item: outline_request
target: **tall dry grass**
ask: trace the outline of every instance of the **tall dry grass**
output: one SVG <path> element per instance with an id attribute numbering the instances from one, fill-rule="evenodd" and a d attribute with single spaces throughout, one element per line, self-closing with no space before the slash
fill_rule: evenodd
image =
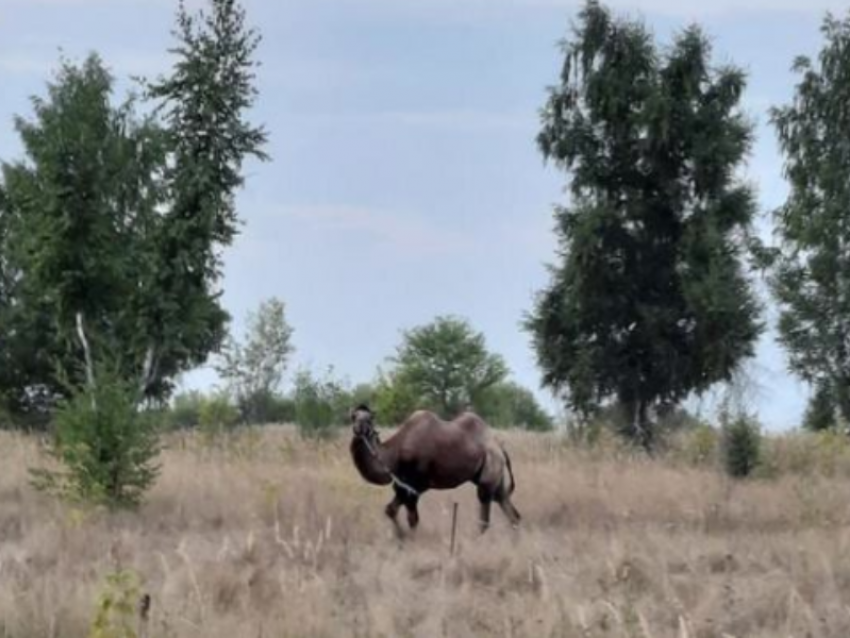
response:
<path id="1" fill-rule="evenodd" d="M 382 512 L 390 492 L 362 483 L 348 459 L 345 440 L 318 443 L 304 442 L 287 428 L 250 431 L 212 446 L 193 436 L 169 439 L 160 480 L 145 506 L 136 514 L 107 514 L 58 503 L 28 487 L 27 468 L 43 461 L 34 440 L 18 435 L 0 434 L 0 637 L 86 637 L 107 576 L 121 569 L 134 571 L 151 597 L 149 636 L 180 637 L 423 636 L 507 636 L 774 637 L 778 636 L 847 637 L 850 631 L 850 481 L 809 472 L 733 485 L 710 468 L 694 469 L 675 462 L 575 449 L 554 435 L 505 434 L 519 483 L 514 501 L 524 514 L 523 528 L 515 534 L 495 511 L 495 526 L 483 537 L 477 536 L 474 488 L 425 495 L 421 506 L 422 524 L 416 537 L 399 546 Z M 459 550 L 454 558 L 448 557 L 451 503 L 460 501 Z"/>

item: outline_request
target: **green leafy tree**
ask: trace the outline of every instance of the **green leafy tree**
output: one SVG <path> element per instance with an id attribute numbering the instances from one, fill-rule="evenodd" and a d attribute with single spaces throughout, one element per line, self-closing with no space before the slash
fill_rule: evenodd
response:
<path id="1" fill-rule="evenodd" d="M 149 321 L 155 343 L 180 343 L 184 362 L 194 366 L 203 362 L 210 351 L 218 349 L 225 337 L 226 313 L 220 306 L 217 285 L 221 276 L 221 248 L 231 244 L 238 230 L 239 220 L 235 204 L 235 193 L 244 184 L 243 163 L 250 157 L 265 159 L 266 131 L 246 121 L 246 111 L 253 106 L 256 96 L 254 55 L 260 39 L 256 31 L 247 26 L 245 11 L 236 0 L 210 0 L 209 12 L 192 16 L 181 2 L 177 18 L 177 60 L 170 75 L 148 85 L 148 96 L 159 104 L 168 134 L 171 163 L 166 175 L 172 194 L 170 209 L 157 233 L 156 282 L 140 311 Z M 180 371 L 182 366 L 161 362 L 166 378 Z"/>
<path id="2" fill-rule="evenodd" d="M 139 376 L 144 367 L 148 331 L 133 310 L 138 290 L 148 287 L 151 275 L 149 256 L 154 249 L 149 232 L 166 197 L 160 170 L 165 162 L 164 132 L 150 119 L 137 116 L 133 98 L 115 107 L 111 102 L 113 79 L 93 54 L 80 67 L 64 61 L 55 81 L 49 84 L 46 98 L 33 98 L 34 119 L 16 118 L 16 127 L 26 153 L 23 160 L 3 165 L 4 195 L 0 215 L 4 302 L 0 307 L 3 335 L 0 351 L 4 364 L 0 379 L 7 400 L 17 412 L 49 408 L 54 398 L 67 394 L 56 372 L 69 375 L 72 387 L 81 385 L 82 346 L 77 336 L 79 321 L 83 322 L 91 340 L 105 350 L 121 353 L 118 373 L 127 378 Z"/>
<path id="3" fill-rule="evenodd" d="M 535 431 L 550 431 L 554 426 L 551 418 L 539 404 L 531 391 L 513 382 L 501 382 L 491 387 L 482 394 L 477 407 L 482 417 L 496 427 L 513 427 Z"/>
<path id="4" fill-rule="evenodd" d="M 417 390 L 401 375 L 393 372 L 389 373 L 379 372 L 372 401 L 369 405 L 373 408 L 378 423 L 388 426 L 395 426 L 400 424 L 414 411 L 421 406 Z"/>
<path id="5" fill-rule="evenodd" d="M 44 98 L 33 98 L 34 120 L 15 120 L 25 153 L 24 160 L 4 165 L 0 205 L 0 329 L 0 397 L 15 412 L 49 411 L 57 398 L 68 396 L 57 372 L 70 376 L 70 387 L 82 386 L 82 346 L 77 338 L 78 324 L 84 324 L 96 360 L 103 352 L 117 353 L 118 374 L 127 379 L 142 378 L 146 397 L 160 399 L 170 391 L 173 377 L 204 362 L 222 344 L 228 315 L 219 305 L 220 252 L 233 241 L 239 223 L 233 197 L 243 183 L 243 161 L 250 156 L 264 158 L 265 131 L 248 123 L 245 116 L 255 99 L 253 58 L 259 38 L 245 23 L 245 12 L 235 0 L 210 0 L 209 13 L 192 16 L 181 4 L 178 15 L 176 62 L 171 74 L 148 87 L 147 97 L 160 107 L 154 116 L 139 117 L 132 98 L 114 107 L 112 103 L 113 79 L 94 55 L 78 66 L 65 62 Z"/>
<path id="6" fill-rule="evenodd" d="M 561 261 L 552 267 L 552 282 L 541 292 L 527 321 L 545 385 L 565 395 L 574 411 L 587 416 L 606 401 L 617 401 L 629 416 L 629 435 L 647 447 L 653 439 L 651 411 L 659 405 L 676 404 L 692 392 L 702 392 L 718 381 L 727 380 L 742 360 L 751 355 L 761 329 L 758 306 L 742 263 L 755 206 L 752 190 L 735 178 L 735 172 L 751 146 L 752 128 L 738 108 L 745 85 L 744 73 L 732 66 L 712 67 L 710 42 L 696 25 L 683 30 L 666 51 L 659 51 L 643 23 L 615 18 L 597 2 L 585 4 L 571 38 L 564 43 L 564 69 L 544 108 L 538 142 L 543 155 L 569 174 L 570 204 L 555 210 Z"/>
<path id="7" fill-rule="evenodd" d="M 414 391 L 424 407 L 432 407 L 445 418 L 453 417 L 467 407 L 475 407 L 487 390 L 504 379 L 508 371 L 502 357 L 488 351 L 483 334 L 475 332 L 467 321 L 453 317 L 437 317 L 433 322 L 413 329 L 405 333 L 394 359 L 396 366 L 395 373 L 403 383 Z"/>
<path id="8" fill-rule="evenodd" d="M 244 421 L 252 424 L 268 421 L 293 347 L 291 343 L 292 329 L 286 321 L 284 303 L 275 297 L 261 303 L 256 313 L 250 313 L 247 319 L 247 328 L 242 344 L 231 337 L 225 342 L 217 369 L 220 376 L 225 380 L 231 393 L 235 397 Z"/>
<path id="9" fill-rule="evenodd" d="M 771 281 L 774 294 L 780 306 L 779 333 L 781 342 L 788 352 L 791 370 L 816 388 L 813 409 L 823 416 L 832 404 L 846 421 L 850 420 L 850 153 L 850 17 L 840 20 L 828 15 L 822 27 L 825 42 L 816 62 L 803 56 L 797 59 L 793 68 L 801 75 L 792 103 L 772 110 L 772 117 L 785 158 L 785 171 L 790 187 L 788 199 L 774 214 L 779 243 L 779 253 Z M 823 418 L 808 421 L 823 424 Z"/>

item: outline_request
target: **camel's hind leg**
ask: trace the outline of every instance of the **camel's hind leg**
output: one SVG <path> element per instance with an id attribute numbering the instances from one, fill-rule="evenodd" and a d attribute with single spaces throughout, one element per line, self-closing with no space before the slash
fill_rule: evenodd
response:
<path id="1" fill-rule="evenodd" d="M 513 527 L 517 528 L 521 519 L 521 515 L 511 501 L 511 495 L 516 487 L 509 457 L 503 447 L 493 445 L 489 447 L 485 461 L 477 481 L 479 501 L 481 505 L 481 528 L 482 534 L 490 524 L 490 508 L 493 500 L 499 505 Z"/>
<path id="2" fill-rule="evenodd" d="M 480 511 L 479 524 L 480 534 L 486 532 L 490 524 L 490 515 L 492 496 L 491 491 L 481 485 L 478 485 L 478 498 L 480 505 Z"/>
<path id="3" fill-rule="evenodd" d="M 521 520 L 521 516 L 519 512 L 512 503 L 509 495 L 498 495 L 496 501 L 514 528 L 518 527 Z"/>
<path id="4" fill-rule="evenodd" d="M 511 478 L 510 483 L 506 481 L 504 476 L 496 492 L 494 500 L 497 502 L 513 527 L 517 529 L 521 520 L 521 516 L 517 508 L 512 504 L 511 497 L 514 487 L 512 474 L 508 474 Z"/>

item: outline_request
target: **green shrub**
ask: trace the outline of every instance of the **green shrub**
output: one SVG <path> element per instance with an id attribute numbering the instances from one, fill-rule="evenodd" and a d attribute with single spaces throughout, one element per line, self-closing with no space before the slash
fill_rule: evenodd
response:
<path id="1" fill-rule="evenodd" d="M 482 417 L 496 427 L 514 427 L 534 431 L 551 431 L 553 427 L 552 419 L 541 407 L 531 391 L 513 382 L 502 382 L 490 387 L 481 393 L 474 401 L 474 407 Z"/>
<path id="2" fill-rule="evenodd" d="M 170 427 L 174 429 L 184 429 L 197 427 L 200 423 L 200 415 L 205 399 L 204 395 L 198 391 L 194 390 L 185 393 L 181 393 L 175 396 L 167 413 L 167 421 Z"/>
<path id="3" fill-rule="evenodd" d="M 331 369 L 323 379 L 316 378 L 308 371 L 301 371 L 295 376 L 293 397 L 294 401 L 296 422 L 302 435 L 313 438 L 330 436 L 333 432 L 334 428 L 346 422 L 350 399 L 350 395 L 339 381 L 333 380 Z"/>
<path id="4" fill-rule="evenodd" d="M 259 390 L 252 394 L 240 396 L 237 400 L 237 406 L 241 420 L 244 424 L 253 425 L 262 425 L 272 423 L 283 423 L 292 422 L 295 416 L 294 409 L 294 402 L 290 399 L 268 390 Z"/>
<path id="5" fill-rule="evenodd" d="M 296 404 L 293 398 L 277 395 L 273 395 L 270 400 L 268 407 L 267 417 L 265 423 L 281 424 L 292 423 L 296 422 Z"/>
<path id="6" fill-rule="evenodd" d="M 406 383 L 400 375 L 395 374 L 390 376 L 380 375 L 374 389 L 372 408 L 379 423 L 386 426 L 395 426 L 401 424 L 416 408 L 428 407 L 421 403 L 415 390 L 410 384 Z"/>
<path id="7" fill-rule="evenodd" d="M 139 579 L 135 572 L 127 570 L 120 570 L 106 575 L 106 583 L 97 601 L 95 613 L 90 626 L 89 638 L 136 638 L 137 608 L 140 597 Z"/>
<path id="8" fill-rule="evenodd" d="M 96 376 L 97 381 L 95 387 L 74 390 L 70 398 L 60 403 L 55 415 L 55 435 L 49 452 L 65 466 L 64 471 L 33 470 L 34 486 L 66 497 L 106 505 L 111 508 L 137 506 L 140 502 L 144 493 L 155 481 L 158 471 L 155 460 L 159 452 L 158 431 L 154 414 L 139 409 L 139 390 L 136 384 L 122 379 L 112 370 L 101 367 Z"/>
<path id="9" fill-rule="evenodd" d="M 350 405 L 349 407 L 364 404 L 369 406 L 373 406 L 376 398 L 377 391 L 375 386 L 369 383 L 360 383 L 351 390 L 348 397 Z"/>
<path id="10" fill-rule="evenodd" d="M 814 393 L 810 399 L 805 412 L 803 424 L 805 429 L 812 431 L 820 431 L 834 429 L 837 421 L 836 417 L 835 400 L 834 395 L 830 388 L 825 384 L 822 383 L 817 385 Z"/>
<path id="11" fill-rule="evenodd" d="M 761 440 L 760 428 L 756 420 L 748 415 L 741 414 L 731 418 L 724 417 L 723 422 L 721 440 L 721 451 L 724 469 L 728 475 L 737 478 L 744 478 L 750 476 L 758 465 L 760 460 Z"/>
<path id="12" fill-rule="evenodd" d="M 232 429 L 240 422 L 240 416 L 238 410 L 232 403 L 228 395 L 222 392 L 217 392 L 205 398 L 202 403 L 199 416 L 199 425 L 202 431 L 210 437 Z"/>
<path id="13" fill-rule="evenodd" d="M 719 430 L 705 423 L 701 424 L 681 430 L 676 430 L 666 433 L 664 440 L 665 453 L 674 461 L 678 461 L 690 466 L 711 466 L 718 463 L 721 434 Z"/>

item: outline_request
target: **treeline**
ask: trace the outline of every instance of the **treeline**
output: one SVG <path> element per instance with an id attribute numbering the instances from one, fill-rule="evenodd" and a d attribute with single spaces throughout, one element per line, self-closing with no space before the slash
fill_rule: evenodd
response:
<path id="1" fill-rule="evenodd" d="M 284 392 L 282 382 L 291 362 L 293 330 L 286 321 L 284 302 L 274 298 L 264 302 L 247 317 L 245 335 L 240 339 L 227 337 L 215 366 L 224 386 L 206 395 L 198 391 L 177 394 L 164 414 L 164 421 L 173 428 L 199 427 L 209 432 L 228 430 L 242 425 L 276 423 L 296 423 L 304 434 L 313 436 L 331 434 L 337 426 L 347 424 L 351 407 L 364 403 L 371 406 L 380 425 L 395 427 L 417 409 L 430 409 L 449 419 L 467 409 L 475 410 L 496 427 L 512 427 L 541 431 L 552 429 L 552 419 L 539 405 L 532 392 L 507 379 L 508 369 L 501 357 L 488 351 L 483 335 L 473 330 L 467 321 L 454 317 L 438 317 L 430 323 L 405 332 L 395 354 L 389 357 L 372 382 L 355 385 L 336 376 L 331 368 L 322 375 L 302 368 L 292 375 L 290 390 Z"/>

